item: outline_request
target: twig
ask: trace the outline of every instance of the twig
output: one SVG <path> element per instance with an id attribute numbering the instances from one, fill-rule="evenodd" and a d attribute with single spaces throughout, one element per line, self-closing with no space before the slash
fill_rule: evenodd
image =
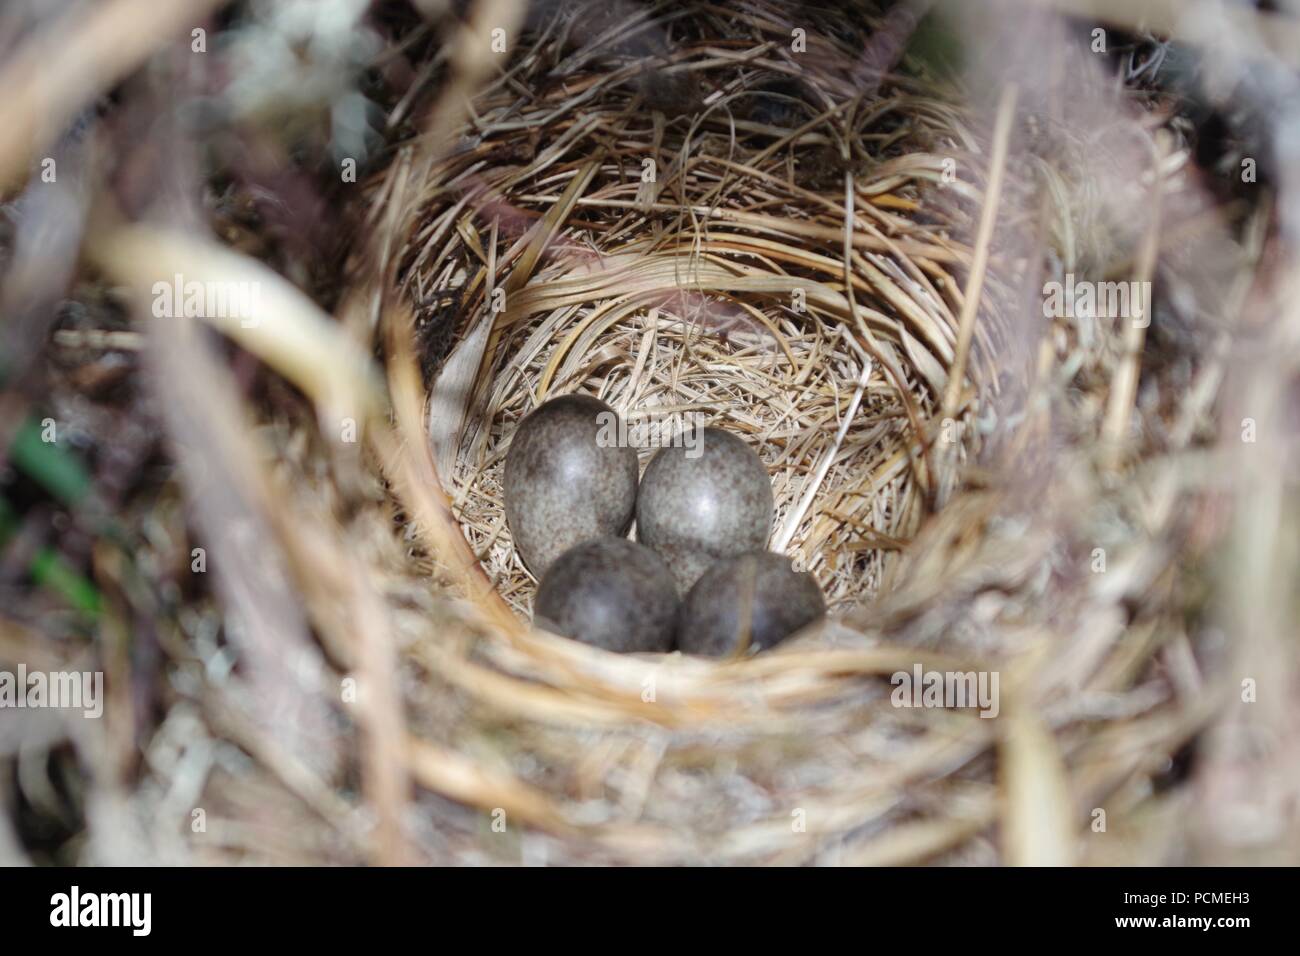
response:
<path id="1" fill-rule="evenodd" d="M 1136 315 L 1127 318 L 1121 342 L 1122 352 L 1107 400 L 1106 414 L 1101 433 L 1103 464 L 1107 469 L 1114 469 L 1120 464 L 1129 428 L 1130 414 L 1135 400 L 1139 369 L 1139 362 L 1145 343 L 1146 328 L 1151 322 L 1152 303 L 1149 295 L 1139 292 L 1141 322 Z M 1152 145 L 1153 160 L 1150 217 L 1139 253 L 1136 271 L 1137 289 L 1146 290 L 1154 273 L 1159 247 L 1159 226 L 1161 218 L 1163 187 L 1161 166 L 1165 151 L 1158 142 Z"/>
<path id="2" fill-rule="evenodd" d="M 1003 89 L 999 101 L 988 182 L 977 235 L 972 266 L 965 289 L 954 357 L 947 384 L 940 421 L 952 417 L 956 410 L 960 396 L 988 261 L 992 236 L 996 221 L 1006 163 L 1011 127 L 1018 95 L 1018 87 L 1009 82 Z"/>

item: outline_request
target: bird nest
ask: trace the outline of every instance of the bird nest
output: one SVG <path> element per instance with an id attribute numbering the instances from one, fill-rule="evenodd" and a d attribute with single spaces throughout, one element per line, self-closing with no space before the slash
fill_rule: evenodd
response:
<path id="1" fill-rule="evenodd" d="M 432 374 L 428 427 L 457 520 L 497 591 L 519 614 L 528 615 L 535 583 L 512 544 L 504 519 L 501 475 L 505 451 L 518 421 L 548 398 L 575 391 L 596 395 L 617 409 L 642 460 L 695 425 L 715 425 L 741 435 L 769 468 L 775 502 L 771 546 L 817 576 L 832 610 L 861 606 L 877 597 L 935 499 L 930 447 L 941 438 L 958 464 L 975 443 L 976 430 L 963 427 L 995 365 L 992 316 L 983 316 L 970 367 L 971 393 L 949 411 L 949 428 L 937 426 L 956 346 L 969 245 L 952 236 L 969 235 L 980 185 L 943 183 L 943 160 L 924 151 L 937 142 L 956 148 L 969 141 L 956 112 L 940 100 L 909 91 L 868 106 L 850 99 L 847 50 L 822 39 L 828 50 L 777 60 L 741 53 L 702 62 L 689 48 L 660 62 L 617 56 L 593 70 L 537 48 L 513 80 L 537 92 L 521 105 L 514 82 L 479 98 L 475 128 L 431 171 L 425 188 L 431 197 L 408 244 L 403 288 L 418 316 Z M 445 362 L 435 343 L 460 342 Z"/>
<path id="2" fill-rule="evenodd" d="M 1120 739 L 1092 738 L 1089 693 L 1127 702 L 1155 642 L 1122 643 L 1124 601 L 1170 610 L 1131 577 L 1101 593 L 1082 572 L 1097 521 L 1110 520 L 1108 547 L 1138 540 L 1132 500 L 1114 489 L 1105 520 L 1094 511 L 1105 480 L 1094 466 L 1104 424 L 1093 401 L 1077 434 L 1045 461 L 1044 417 L 1064 381 L 1043 372 L 1069 362 L 1076 382 L 1108 383 L 1125 362 L 1113 333 L 1083 340 L 1067 327 L 1029 349 L 1009 332 L 1004 316 L 1042 306 L 1021 297 L 1025 257 L 989 258 L 1034 216 L 1072 217 L 1096 185 L 1066 181 L 1043 156 L 1008 158 L 1012 105 L 974 121 L 948 89 L 861 70 L 862 55 L 890 25 L 868 15 L 805 12 L 806 52 L 790 52 L 791 26 L 777 6 L 753 2 L 742 17 L 691 5 L 660 21 L 646 8 L 607 27 L 558 16 L 537 27 L 512 67 L 473 100 L 471 123 L 445 131 L 451 149 L 408 148 L 374 184 L 374 220 L 397 224 L 387 244 L 389 347 L 413 350 L 425 376 L 390 379 L 412 441 L 427 439 L 438 488 L 422 512 L 401 500 L 413 568 L 445 583 L 455 624 L 405 644 L 422 680 L 409 696 L 419 744 L 410 763 L 416 780 L 462 805 L 437 807 L 472 859 L 675 863 L 993 861 L 1000 783 L 1017 815 L 1002 852 L 1017 860 L 1071 857 L 1084 804 L 1042 809 L 1068 787 L 1061 745 L 1104 766 L 1085 786 L 1109 793 L 1137 767 Z M 769 468 L 776 504 L 770 546 L 815 573 L 831 608 L 826 621 L 778 649 L 744 661 L 710 662 L 676 654 L 620 657 L 528 628 L 535 583 L 512 546 L 500 492 L 504 453 L 520 420 L 547 398 L 573 391 L 596 395 L 620 411 L 644 459 L 681 423 L 703 421 L 742 435 Z M 1000 704 L 915 709 L 892 693 L 899 673 L 1000 679 Z M 1159 747 L 1170 755 L 1186 741 L 1187 724 L 1164 726 Z M 1044 640 L 1077 624 L 1085 636 Z"/>

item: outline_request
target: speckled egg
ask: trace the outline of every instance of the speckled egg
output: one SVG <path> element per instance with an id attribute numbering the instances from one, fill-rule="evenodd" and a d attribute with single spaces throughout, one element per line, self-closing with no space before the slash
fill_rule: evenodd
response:
<path id="1" fill-rule="evenodd" d="M 638 460 L 634 447 L 619 447 L 617 437 L 622 433 L 616 413 L 605 403 L 589 396 L 568 395 L 545 402 L 520 423 L 509 446 L 504 469 L 504 495 L 506 519 L 516 548 L 531 572 L 539 579 L 558 556 L 579 543 L 605 535 L 625 535 L 633 518 L 637 494 Z"/>
<path id="2" fill-rule="evenodd" d="M 637 539 L 662 555 L 683 594 L 716 561 L 765 548 L 773 515 L 773 498 L 768 472 L 756 453 L 740 438 L 721 429 L 710 427 L 688 434 L 679 447 L 665 447 L 655 454 L 643 477 L 637 503 Z"/>
<path id="3" fill-rule="evenodd" d="M 679 622 L 677 645 L 683 652 L 712 657 L 722 657 L 744 650 L 769 648 L 825 614 L 825 601 L 811 573 L 793 571 L 789 559 L 769 552 L 742 555 L 716 564 L 701 577 L 683 601 Z"/>
<path id="4" fill-rule="evenodd" d="M 534 616 L 537 625 L 590 645 L 617 652 L 666 652 L 671 650 L 680 603 L 673 580 L 662 560 L 648 548 L 623 538 L 605 537 L 579 544 L 556 559 L 543 576 L 535 601 Z"/>

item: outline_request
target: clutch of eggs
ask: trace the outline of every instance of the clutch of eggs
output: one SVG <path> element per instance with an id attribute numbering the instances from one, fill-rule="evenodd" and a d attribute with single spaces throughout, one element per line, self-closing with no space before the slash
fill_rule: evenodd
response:
<path id="1" fill-rule="evenodd" d="M 568 395 L 545 402 L 519 424 L 506 455 L 504 485 L 506 519 L 519 554 L 540 582 L 535 603 L 535 624 L 582 642 L 617 652 L 666 652 L 676 648 L 688 653 L 719 657 L 768 648 L 822 616 L 825 603 L 812 575 L 793 572 L 787 559 L 764 551 L 773 515 L 773 496 L 765 465 L 742 439 L 719 428 L 705 428 L 656 452 L 638 486 L 636 449 L 600 441 L 600 435 L 625 434 L 612 407 L 589 396 Z M 639 543 L 624 537 L 635 514 Z"/>

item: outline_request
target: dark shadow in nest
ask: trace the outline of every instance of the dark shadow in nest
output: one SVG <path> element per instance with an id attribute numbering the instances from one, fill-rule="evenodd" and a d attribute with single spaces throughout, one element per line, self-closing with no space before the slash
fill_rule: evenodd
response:
<path id="1" fill-rule="evenodd" d="M 451 289 L 436 292 L 417 303 L 417 310 L 415 318 L 416 345 L 424 386 L 428 389 L 454 347 L 462 313 L 463 291 L 459 286 Z"/>
<path id="2" fill-rule="evenodd" d="M 797 78 L 776 74 L 770 75 L 737 97 L 736 108 L 737 115 L 748 121 L 785 130 L 797 128 L 812 119 L 816 114 L 811 91 L 805 83 Z"/>
<path id="3" fill-rule="evenodd" d="M 645 108 L 662 113 L 669 120 L 696 115 L 703 108 L 704 96 L 698 80 L 688 71 L 673 71 L 663 66 L 649 62 L 636 79 L 635 88 Z"/>

